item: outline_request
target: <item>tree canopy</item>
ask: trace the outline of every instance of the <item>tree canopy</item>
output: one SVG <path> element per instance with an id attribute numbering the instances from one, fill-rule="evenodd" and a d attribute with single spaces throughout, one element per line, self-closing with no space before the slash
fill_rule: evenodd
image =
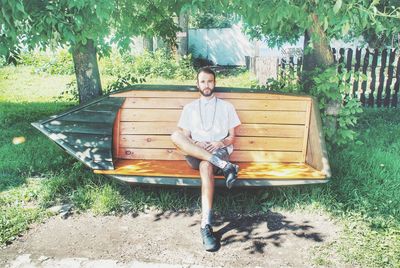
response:
<path id="1" fill-rule="evenodd" d="M 276 45 L 297 40 L 300 36 L 305 35 L 305 44 L 313 48 L 311 54 L 306 54 L 304 66 L 311 69 L 320 66 L 327 66 L 334 62 L 328 43 L 333 38 L 351 37 L 364 35 L 389 36 L 400 31 L 400 15 L 399 0 L 334 0 L 273 0 L 269 1 L 259 0 L 250 1 L 244 0 L 217 0 L 213 1 L 187 0 L 151 0 L 147 1 L 135 0 L 60 0 L 56 1 L 46 0 L 2 0 L 0 8 L 2 16 L 0 16 L 0 55 L 9 55 L 13 52 L 17 53 L 21 44 L 30 48 L 37 47 L 44 48 L 48 46 L 69 46 L 73 55 L 76 74 L 80 93 L 85 89 L 96 92 L 81 99 L 87 100 L 102 93 L 98 71 L 96 55 L 107 53 L 112 42 L 122 49 L 127 49 L 131 43 L 131 37 L 135 35 L 160 36 L 173 44 L 178 28 L 173 19 L 183 10 L 193 9 L 212 14 L 240 14 L 254 37 L 265 36 L 270 44 Z"/>
<path id="2" fill-rule="evenodd" d="M 73 57 L 81 103 L 102 94 L 96 56 L 98 53 L 103 54 L 108 52 L 112 43 L 123 49 L 128 49 L 131 42 L 131 37 L 137 35 L 154 35 L 162 37 L 167 41 L 174 42 L 177 27 L 173 19 L 184 4 L 183 0 L 166 1 L 156 0 L 145 1 L 135 0 L 60 0 L 56 1 L 44 0 L 3 0 L 1 5 L 0 28 L 0 56 L 8 56 L 13 53 L 18 53 L 21 45 L 30 48 L 38 47 L 43 48 L 50 46 L 56 47 L 65 45 L 70 47 Z"/>
<path id="3" fill-rule="evenodd" d="M 157 35 L 169 39 L 173 39 L 177 28 L 173 20 L 174 12 L 179 11 L 183 3 L 178 1 L 168 1 L 154 0 L 150 1 L 128 0 L 111 1 L 99 0 L 63 0 L 55 1 L 29 0 L 4 0 L 1 7 L 0 26 L 0 35 L 1 41 L 0 52 L 3 56 L 10 48 L 20 44 L 26 45 L 30 48 L 37 46 L 41 47 L 65 45 L 74 46 L 78 44 L 85 44 L 87 40 L 93 40 L 100 52 L 106 52 L 112 42 L 126 49 L 130 43 L 130 38 L 135 35 L 150 34 Z"/>
<path id="4" fill-rule="evenodd" d="M 231 1 L 229 5 L 231 9 L 243 16 L 244 20 L 253 30 L 254 36 L 266 36 L 271 45 L 279 45 L 287 41 L 295 41 L 308 30 L 315 28 L 320 28 L 325 36 L 329 39 L 335 38 L 338 39 L 358 37 L 362 35 L 367 31 L 372 31 L 376 34 L 382 34 L 389 35 L 400 31 L 400 0 L 386 0 L 382 1 L 358 0 L 345 1 L 339 0 L 334 1 L 318 0 L 290 0 L 286 1 L 272 0 L 267 2 L 260 0 L 253 1 Z M 315 38 L 319 38 L 316 34 Z"/>

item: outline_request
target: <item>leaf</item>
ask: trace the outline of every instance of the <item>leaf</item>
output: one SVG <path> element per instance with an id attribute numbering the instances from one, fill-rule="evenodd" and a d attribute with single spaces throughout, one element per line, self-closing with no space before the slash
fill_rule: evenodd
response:
<path id="1" fill-rule="evenodd" d="M 329 25 L 328 22 L 328 18 L 326 17 L 324 17 L 323 28 L 324 32 L 325 31 L 327 30 Z"/>
<path id="2" fill-rule="evenodd" d="M 19 1 L 16 5 L 17 9 L 23 13 L 25 13 L 24 7 L 22 3 L 20 2 Z"/>
<path id="3" fill-rule="evenodd" d="M 340 9 L 342 5 L 342 0 L 337 0 L 333 8 L 334 13 L 337 14 Z"/>
<path id="4" fill-rule="evenodd" d="M 342 29 L 342 33 L 343 35 L 347 35 L 350 29 L 350 25 L 347 21 L 344 25 L 343 23 Z"/>

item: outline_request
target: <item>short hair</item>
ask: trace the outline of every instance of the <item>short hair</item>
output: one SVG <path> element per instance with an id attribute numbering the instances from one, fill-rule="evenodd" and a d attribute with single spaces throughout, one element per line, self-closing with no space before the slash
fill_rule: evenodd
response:
<path id="1" fill-rule="evenodd" d="M 197 73 L 197 82 L 198 80 L 199 74 L 203 72 L 203 73 L 212 74 L 213 76 L 215 81 L 216 76 L 215 72 L 209 67 L 203 67 L 199 69 Z"/>

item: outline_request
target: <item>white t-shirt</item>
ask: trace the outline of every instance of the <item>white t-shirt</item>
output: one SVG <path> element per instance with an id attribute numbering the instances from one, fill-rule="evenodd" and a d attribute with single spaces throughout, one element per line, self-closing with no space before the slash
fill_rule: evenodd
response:
<path id="1" fill-rule="evenodd" d="M 229 129 L 233 128 L 241 124 L 241 123 L 233 105 L 231 103 L 215 97 L 209 100 L 203 97 L 200 98 L 185 105 L 182 112 L 177 126 L 191 132 L 191 138 L 196 141 L 203 142 L 220 141 L 227 137 L 229 133 Z M 226 147 L 230 154 L 233 150 L 233 146 L 231 145 Z M 201 110 L 201 116 L 199 115 Z"/>

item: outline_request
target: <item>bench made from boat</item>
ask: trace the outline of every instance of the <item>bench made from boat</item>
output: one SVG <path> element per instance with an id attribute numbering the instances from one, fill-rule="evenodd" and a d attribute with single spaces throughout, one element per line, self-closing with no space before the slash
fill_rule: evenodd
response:
<path id="1" fill-rule="evenodd" d="M 165 86 L 141 85 L 131 89 L 111 94 L 84 105 L 79 106 L 62 114 L 32 124 L 53 140 L 69 153 L 93 169 L 95 173 L 105 175 L 125 181 L 135 183 L 197 186 L 201 184 L 199 171 L 191 169 L 187 164 L 182 153 L 174 147 L 170 137 L 171 133 L 177 129 L 177 123 L 184 105 L 198 98 L 199 94 L 196 88 L 183 86 Z M 289 185 L 327 182 L 330 176 L 330 168 L 321 127 L 320 117 L 316 100 L 309 96 L 290 95 L 249 89 L 217 88 L 216 96 L 233 104 L 242 123 L 236 130 L 236 136 L 231 161 L 238 164 L 240 169 L 236 186 L 252 186 Z M 216 185 L 223 185 L 224 177 L 216 176 Z"/>

